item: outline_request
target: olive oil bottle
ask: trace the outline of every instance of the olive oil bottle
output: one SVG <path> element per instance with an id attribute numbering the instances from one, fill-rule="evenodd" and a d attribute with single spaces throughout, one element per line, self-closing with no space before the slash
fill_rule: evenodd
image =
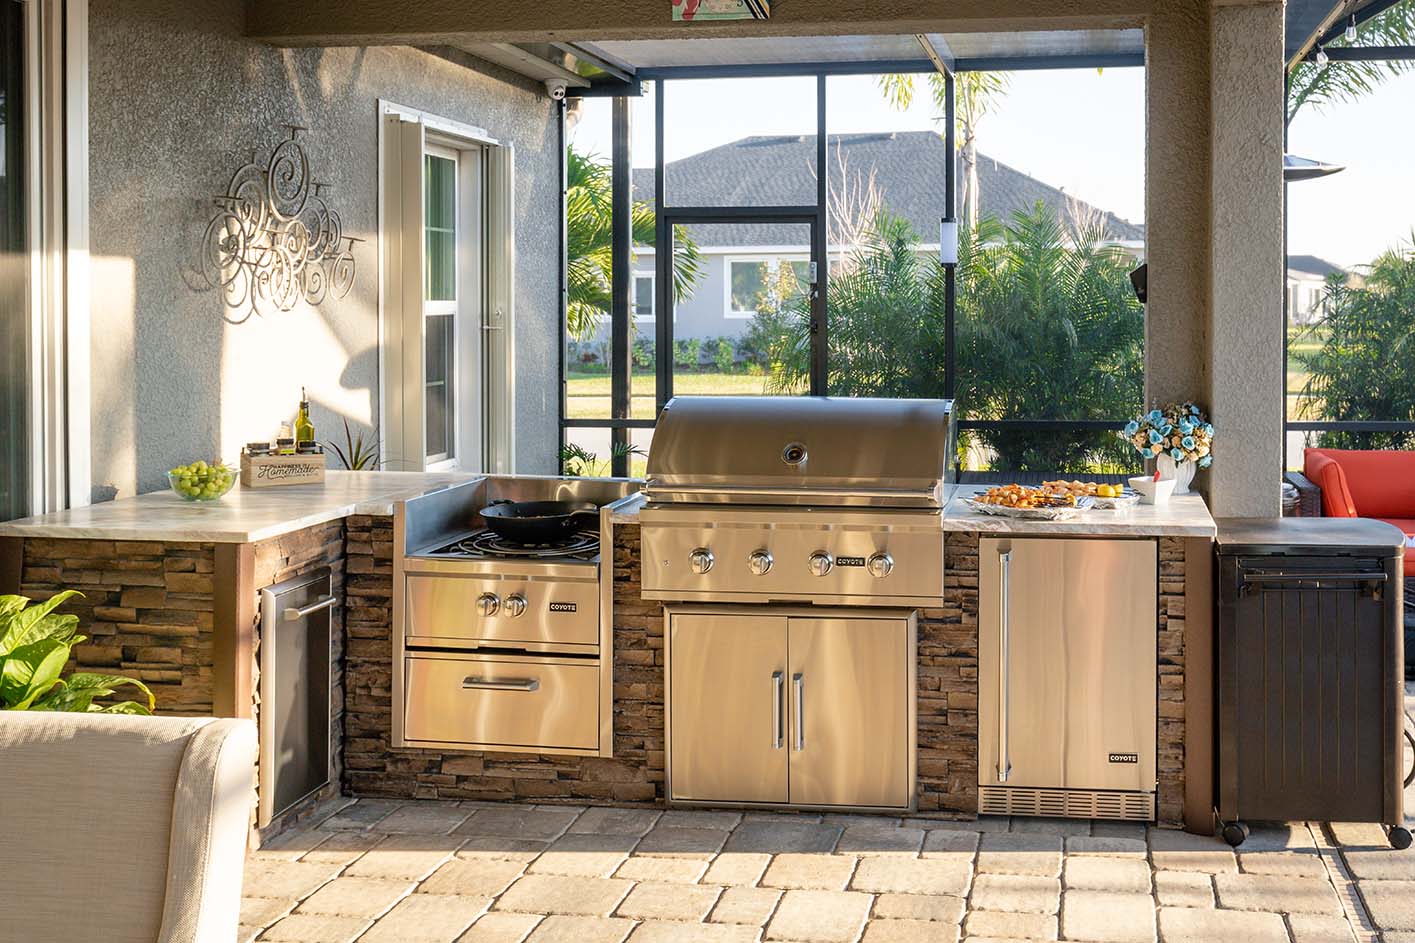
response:
<path id="1" fill-rule="evenodd" d="M 295 420 L 294 437 L 297 445 L 304 442 L 313 442 L 315 438 L 315 430 L 309 415 L 309 402 L 304 387 L 302 387 L 301 399 L 297 415 Z"/>

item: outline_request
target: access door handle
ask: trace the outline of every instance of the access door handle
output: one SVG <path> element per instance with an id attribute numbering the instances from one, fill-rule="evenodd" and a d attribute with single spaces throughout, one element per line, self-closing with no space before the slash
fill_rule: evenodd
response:
<path id="1" fill-rule="evenodd" d="M 1008 730 L 1009 726 L 1010 676 L 1009 656 L 1010 642 L 1010 615 L 1009 610 L 1011 549 L 999 550 L 1000 587 L 999 611 L 1000 617 L 998 672 L 998 695 L 997 714 L 998 732 L 997 755 L 997 781 L 1005 783 L 1009 777 L 1010 769 Z"/>
<path id="2" fill-rule="evenodd" d="M 772 702 L 773 706 L 772 715 L 772 726 L 773 748 L 778 749 L 783 748 L 784 738 L 784 707 L 783 703 L 784 691 L 784 677 L 782 671 L 775 671 L 772 676 L 773 689 Z"/>
<path id="3" fill-rule="evenodd" d="M 796 672 L 792 679 L 795 715 L 795 721 L 794 750 L 799 751 L 804 750 L 805 743 L 804 730 L 804 683 L 802 674 Z"/>
<path id="4" fill-rule="evenodd" d="M 539 689 L 540 683 L 538 678 L 518 678 L 496 679 L 470 676 L 463 679 L 462 685 L 463 689 L 477 689 L 519 691 L 533 692 Z"/>
<path id="5" fill-rule="evenodd" d="M 295 621 L 319 611 L 333 607 L 337 601 L 336 597 L 329 595 L 322 597 L 315 602 L 303 607 L 288 607 L 283 610 L 283 617 L 285 621 Z"/>

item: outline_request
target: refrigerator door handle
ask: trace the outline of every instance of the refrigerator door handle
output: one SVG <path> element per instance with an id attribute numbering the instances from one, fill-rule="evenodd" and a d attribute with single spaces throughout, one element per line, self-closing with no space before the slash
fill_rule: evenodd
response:
<path id="1" fill-rule="evenodd" d="M 1009 721 L 1008 713 L 1010 696 L 1009 645 L 1010 641 L 1009 610 L 1011 549 L 1002 549 L 998 554 L 1000 571 L 998 689 L 998 706 L 997 782 L 1003 783 L 1007 781 L 1010 771 L 1008 733 Z"/>
<path id="2" fill-rule="evenodd" d="M 804 682 L 802 673 L 795 673 L 792 679 L 795 709 L 795 736 L 794 749 L 799 752 L 805 749 L 804 724 Z"/>

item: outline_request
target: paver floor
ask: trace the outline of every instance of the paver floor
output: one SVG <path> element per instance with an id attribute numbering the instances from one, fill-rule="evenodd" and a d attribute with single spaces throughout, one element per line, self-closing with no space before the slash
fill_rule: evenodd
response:
<path id="1" fill-rule="evenodd" d="M 673 943 L 727 941 L 928 941 L 1047 940 L 1223 943 L 1227 941 L 1415 943 L 1415 849 L 1393 853 L 1378 826 L 1340 824 L 1257 827 L 1238 855 L 1219 840 L 1127 823 L 987 818 L 975 823 L 911 817 L 636 810 L 424 801 L 340 800 L 248 857 L 240 941 L 463 943 Z M 1406 792 L 1406 813 L 1415 812 L 1414 788 Z M 1415 711 L 1415 686 L 1409 686 L 1406 707 Z"/>

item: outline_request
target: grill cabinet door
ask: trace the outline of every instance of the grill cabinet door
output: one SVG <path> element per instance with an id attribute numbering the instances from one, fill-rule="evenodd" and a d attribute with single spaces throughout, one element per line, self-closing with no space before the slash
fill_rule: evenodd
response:
<path id="1" fill-rule="evenodd" d="M 909 804 L 911 787 L 909 771 L 909 656 L 910 620 L 906 618 L 790 618 L 789 634 L 790 768 L 790 800 L 793 804 L 904 807 Z"/>
<path id="2" fill-rule="evenodd" d="M 777 616 L 673 614 L 669 622 L 670 680 L 669 710 L 671 799 L 681 800 L 784 803 L 788 800 L 784 707 L 786 686 L 787 618 Z"/>
<path id="3" fill-rule="evenodd" d="M 1154 790 L 1156 779 L 1157 546 L 1153 540 L 982 538 L 979 553 L 979 785 L 986 786 L 1135 791 Z"/>

